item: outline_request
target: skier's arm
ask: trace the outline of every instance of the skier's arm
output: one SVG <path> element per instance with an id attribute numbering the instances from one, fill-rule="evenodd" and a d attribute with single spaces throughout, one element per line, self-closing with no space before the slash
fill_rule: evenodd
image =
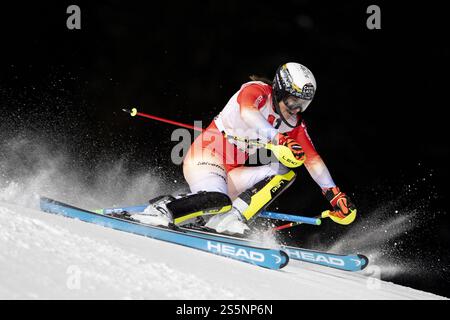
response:
<path id="1" fill-rule="evenodd" d="M 289 133 L 289 137 L 290 136 L 300 143 L 306 155 L 306 159 L 304 164 L 306 168 L 315 182 L 322 188 L 322 190 L 330 188 L 337 186 L 336 185 L 333 180 L 329 171 L 323 160 L 316 150 L 307 132 L 305 123 L 302 120 L 302 124 Z"/>
<path id="2" fill-rule="evenodd" d="M 341 224 L 347 224 L 352 223 L 356 215 L 356 207 L 347 195 L 339 189 L 334 182 L 324 162 L 316 150 L 307 132 L 306 126 L 303 121 L 300 126 L 299 126 L 290 133 L 301 145 L 306 155 L 305 166 L 312 177 L 321 188 L 324 196 L 330 203 L 334 211 L 329 212 L 330 218 L 334 221 Z"/>
<path id="3" fill-rule="evenodd" d="M 252 84 L 243 88 L 240 92 L 237 99 L 240 107 L 240 114 L 243 121 L 250 127 L 255 129 L 266 138 L 271 142 L 278 133 L 278 132 L 264 117 L 259 110 L 267 102 L 268 94 L 261 85 L 256 84 Z"/>

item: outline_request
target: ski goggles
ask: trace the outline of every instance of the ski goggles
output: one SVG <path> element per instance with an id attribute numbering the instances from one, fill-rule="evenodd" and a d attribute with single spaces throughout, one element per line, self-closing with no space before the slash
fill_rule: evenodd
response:
<path id="1" fill-rule="evenodd" d="M 288 95 L 282 99 L 287 108 L 291 111 L 300 110 L 298 111 L 303 112 L 307 107 L 311 101 L 312 100 L 306 100 L 290 95 Z"/>

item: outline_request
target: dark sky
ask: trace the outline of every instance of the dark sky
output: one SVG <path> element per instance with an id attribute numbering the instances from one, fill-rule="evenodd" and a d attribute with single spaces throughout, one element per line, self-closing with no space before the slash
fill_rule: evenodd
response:
<path id="1" fill-rule="evenodd" d="M 162 1 L 149 3 L 124 1 L 73 1 L 19 3 L 13 6 L 2 5 L 0 13 L 1 54 L 0 73 L 0 105 L 3 139 L 22 131 L 30 131 L 66 145 L 83 162 L 100 162 L 116 154 L 128 154 L 136 163 L 151 162 L 164 163 L 169 176 L 181 178 L 181 168 L 169 163 L 172 126 L 140 119 L 132 119 L 120 110 L 125 107 L 138 107 L 141 111 L 188 123 L 202 119 L 205 127 L 252 73 L 272 77 L 278 65 L 290 61 L 302 62 L 314 72 L 318 85 L 316 97 L 304 116 L 314 143 L 325 160 L 338 184 L 352 195 L 362 212 L 367 211 L 432 172 L 432 178 L 422 185 L 416 193 L 405 196 L 410 206 L 431 192 L 437 195 L 427 209 L 439 213 L 439 222 L 434 222 L 433 233 L 437 235 L 436 242 L 449 244 L 446 204 L 449 154 L 446 113 L 450 54 L 445 9 L 430 2 L 420 7 L 405 1 L 396 5 L 370 1 L 293 1 L 208 1 L 184 2 Z M 302 171 L 298 179 L 302 181 L 288 190 L 280 207 L 292 211 L 313 210 L 326 204 L 311 179 Z M 382 30 L 368 30 L 366 9 L 369 4 L 380 4 Z M 68 30 L 66 9 L 72 3 L 81 7 L 81 30 Z M 301 192 L 301 201 L 294 201 Z"/>
<path id="2" fill-rule="evenodd" d="M 77 111 L 89 110 L 89 125 L 101 127 L 96 138 L 109 140 L 111 130 L 128 135 L 129 126 L 134 126 L 132 134 L 144 137 L 143 148 L 163 139 L 173 129 L 169 126 L 152 123 L 159 130 L 151 130 L 144 125 L 132 121 L 119 112 L 122 107 L 135 106 L 146 112 L 182 121 L 203 120 L 207 124 L 221 109 L 233 93 L 254 73 L 272 77 L 277 65 L 289 61 L 301 61 L 315 73 L 319 88 L 313 105 L 305 116 L 316 144 L 329 158 L 341 153 L 331 162 L 344 161 L 347 167 L 364 175 L 369 170 L 376 176 L 385 174 L 387 169 L 396 172 L 399 166 L 415 165 L 418 159 L 436 164 L 449 154 L 444 144 L 445 128 L 444 106 L 440 97 L 446 87 L 444 75 L 449 65 L 442 65 L 449 53 L 445 38 L 445 22 L 431 15 L 439 9 L 384 6 L 382 13 L 382 30 L 368 30 L 365 23 L 367 3 L 346 2 L 332 5 L 311 1 L 288 1 L 270 5 L 259 2 L 251 2 L 157 3 L 149 8 L 111 0 L 94 4 L 81 2 L 82 30 L 70 32 L 65 25 L 67 3 L 25 5 L 1 11 L 3 54 L 0 80 L 4 88 L 9 88 L 9 96 L 34 98 L 34 103 L 27 103 L 21 112 L 35 111 L 43 114 L 41 91 L 50 96 L 59 90 L 59 99 L 71 100 Z M 12 113 L 15 101 L 6 99 L 1 105 Z"/>

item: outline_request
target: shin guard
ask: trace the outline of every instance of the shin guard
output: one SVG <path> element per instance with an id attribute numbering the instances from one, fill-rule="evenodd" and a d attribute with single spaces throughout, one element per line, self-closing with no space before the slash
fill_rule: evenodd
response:
<path id="1" fill-rule="evenodd" d="M 292 184 L 295 179 L 296 175 L 294 171 L 290 170 L 288 173 L 281 175 L 274 175 L 266 178 L 257 183 L 252 187 L 241 193 L 233 202 L 233 206 L 240 211 L 247 221 L 257 216 L 257 214 L 263 210 L 281 194 L 285 190 Z"/>
<path id="2" fill-rule="evenodd" d="M 203 215 L 220 214 L 231 210 L 232 204 L 230 199 L 226 194 L 218 192 L 210 192 L 203 191 L 196 193 L 182 196 L 173 200 L 166 205 L 172 214 L 175 225 L 183 224 Z"/>

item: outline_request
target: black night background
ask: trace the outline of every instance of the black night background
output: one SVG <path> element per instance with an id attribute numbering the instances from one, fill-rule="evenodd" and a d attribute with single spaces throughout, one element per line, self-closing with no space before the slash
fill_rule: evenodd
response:
<path id="1" fill-rule="evenodd" d="M 120 109 L 136 107 L 140 111 L 186 123 L 201 120 L 206 127 L 252 73 L 272 78 L 277 67 L 282 63 L 294 61 L 304 64 L 314 72 L 318 85 L 317 94 L 304 116 L 312 139 L 338 185 L 352 196 L 359 209 L 359 220 L 347 229 L 328 222 L 319 227 L 301 226 L 282 233 L 286 240 L 306 246 L 332 248 L 338 241 L 340 251 L 358 250 L 376 255 L 374 264 L 394 267 L 395 271 L 382 274 L 382 279 L 449 297 L 449 220 L 447 206 L 448 165 L 449 161 L 447 101 L 450 50 L 444 8 L 430 3 L 420 6 L 405 1 L 396 5 L 375 1 L 191 1 L 181 2 L 80 1 L 18 3 L 0 7 L 0 165 L 8 162 L 7 142 L 18 138 L 30 141 L 28 147 L 56 154 L 64 153 L 70 157 L 70 169 L 82 174 L 82 180 L 87 183 L 97 176 L 102 167 L 121 159 L 129 175 L 148 170 L 162 178 L 166 192 L 187 191 L 181 168 L 170 161 L 170 151 L 177 142 L 171 141 L 172 125 L 129 116 Z M 313 215 L 329 205 L 303 167 L 295 184 L 270 207 L 281 212 Z M 0 173 L 9 177 L 32 170 L 34 158 L 18 157 L 15 167 L 1 168 Z M 380 30 L 368 30 L 366 8 L 371 4 L 379 4 L 382 13 Z M 81 7 L 81 30 L 68 30 L 66 9 L 72 3 Z M 144 201 L 157 195 L 149 194 L 139 200 Z M 126 185 L 126 174 L 120 183 Z M 408 217 L 398 222 L 398 216 Z"/>

